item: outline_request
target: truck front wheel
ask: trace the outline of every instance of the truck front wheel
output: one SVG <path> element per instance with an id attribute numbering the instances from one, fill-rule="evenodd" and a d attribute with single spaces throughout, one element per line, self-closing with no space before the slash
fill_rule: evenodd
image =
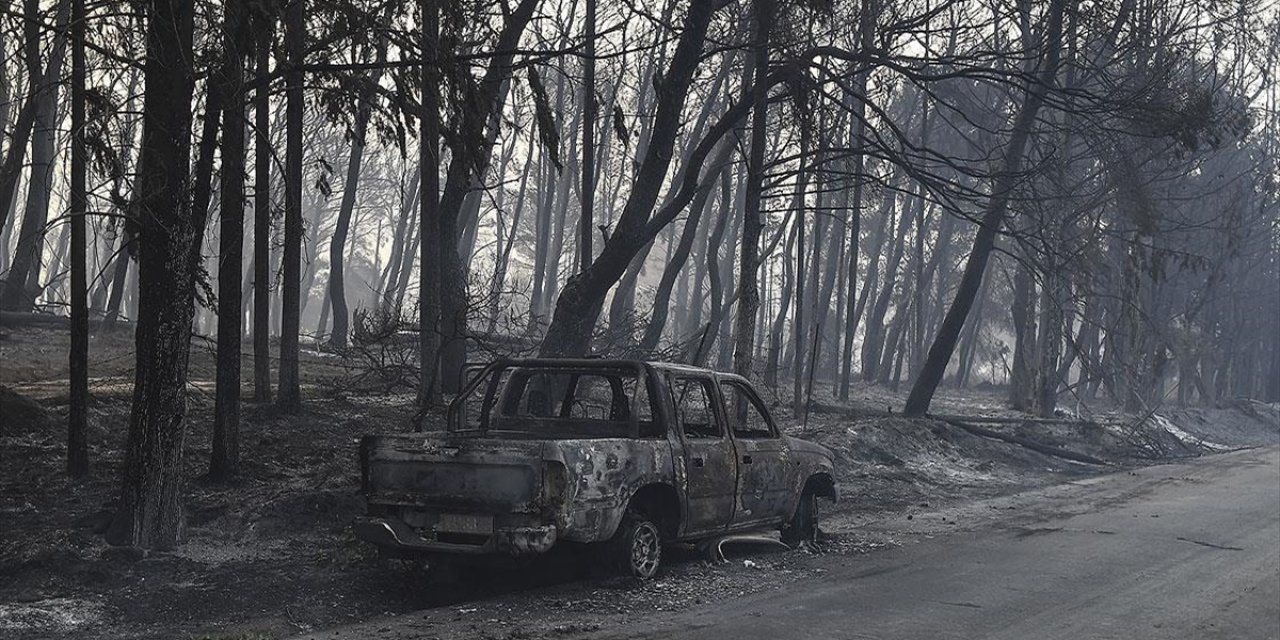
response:
<path id="1" fill-rule="evenodd" d="M 793 518 L 784 526 L 781 536 L 781 541 L 791 547 L 797 547 L 806 542 L 811 543 L 816 541 L 818 530 L 818 518 L 817 495 L 807 487 L 801 497 Z"/>
<path id="2" fill-rule="evenodd" d="M 639 512 L 629 510 L 624 516 L 612 542 L 614 558 L 622 573 L 642 579 L 652 578 L 657 572 L 661 562 L 662 552 L 662 541 L 659 526 Z"/>

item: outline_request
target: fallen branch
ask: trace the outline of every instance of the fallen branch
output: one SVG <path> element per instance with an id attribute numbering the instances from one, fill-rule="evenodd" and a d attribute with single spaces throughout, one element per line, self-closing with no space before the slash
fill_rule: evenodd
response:
<path id="1" fill-rule="evenodd" d="M 1122 421 L 1099 421 L 1059 418 L 1011 417 L 983 416 L 970 416 L 947 414 L 935 414 L 929 413 L 928 417 L 943 421 L 960 421 L 970 423 L 997 424 L 1043 424 L 1066 425 L 1124 425 L 1129 423 Z M 904 414 L 874 409 L 858 409 L 816 402 L 812 402 L 808 405 L 811 412 L 876 418 L 891 417 L 905 417 Z"/>
<path id="2" fill-rule="evenodd" d="M 941 420 L 976 435 L 1019 445 L 1043 454 L 1078 462 L 1095 465 L 1112 466 L 1110 463 L 1095 457 L 1044 444 L 1021 436 L 1005 434 L 958 420 L 945 418 L 941 416 L 931 415 L 930 417 Z"/>
<path id="3" fill-rule="evenodd" d="M 45 327 L 70 328 L 70 317 L 41 313 L 35 313 L 0 311 L 0 327 Z M 90 318 L 90 326 L 96 330 L 104 328 L 133 328 L 132 321 L 117 319 L 109 323 L 102 318 Z"/>

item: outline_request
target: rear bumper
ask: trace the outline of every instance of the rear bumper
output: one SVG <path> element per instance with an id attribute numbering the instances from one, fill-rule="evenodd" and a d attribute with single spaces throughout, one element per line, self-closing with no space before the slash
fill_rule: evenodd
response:
<path id="1" fill-rule="evenodd" d="M 425 536 L 399 519 L 390 517 L 362 517 L 355 520 L 352 525 L 353 531 L 357 538 L 383 548 L 406 552 L 432 552 L 458 554 L 488 554 L 503 553 L 513 555 L 525 555 L 543 553 L 551 549 L 557 538 L 557 531 L 554 525 L 495 528 L 491 536 L 476 544 L 442 541 Z"/>

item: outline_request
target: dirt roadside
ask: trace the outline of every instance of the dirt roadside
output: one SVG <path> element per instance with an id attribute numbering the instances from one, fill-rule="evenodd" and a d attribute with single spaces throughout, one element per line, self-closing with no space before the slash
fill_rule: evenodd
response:
<path id="1" fill-rule="evenodd" d="M 1143 525 L 1170 505 L 1157 499 L 1155 505 L 1143 505 L 1144 497 L 1215 480 L 1246 466 L 1275 465 L 1276 446 L 1217 454 L 1170 465 L 1158 465 L 1105 474 L 998 497 L 961 502 L 939 509 L 923 509 L 858 525 L 833 523 L 833 540 L 862 540 L 861 545 L 824 544 L 821 551 L 753 555 L 702 568 L 701 582 L 715 584 L 719 591 L 708 597 L 702 585 L 682 571 L 650 583 L 617 580 L 522 594 L 502 599 L 383 617 L 360 624 L 297 636 L 311 640 L 336 640 L 373 637 L 406 640 L 441 638 L 464 640 L 517 640 L 525 638 L 568 638 L 663 637 L 662 629 L 679 629 L 688 636 L 719 637 L 713 630 L 722 625 L 752 627 L 749 616 L 789 616 L 791 611 L 776 602 L 798 603 L 805 599 L 792 593 L 799 590 L 830 591 L 834 584 L 871 578 L 903 564 L 916 544 L 945 548 L 951 540 L 1006 536 L 1020 540 L 1062 531 L 1044 524 L 1129 504 L 1142 505 Z M 899 558 L 888 563 L 868 552 L 903 547 L 884 556 Z M 777 630 L 778 619 L 761 620 L 766 628 Z M 587 595 L 578 599 L 566 598 L 566 593 Z M 645 609 L 645 603 L 655 601 L 659 604 Z M 755 631 L 759 637 L 779 637 Z"/>

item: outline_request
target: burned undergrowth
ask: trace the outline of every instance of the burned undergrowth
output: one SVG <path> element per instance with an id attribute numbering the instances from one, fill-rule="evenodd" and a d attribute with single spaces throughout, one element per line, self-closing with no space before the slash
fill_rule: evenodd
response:
<path id="1" fill-rule="evenodd" d="M 479 637 L 543 637 L 604 624 L 608 616 L 692 607 L 749 592 L 782 587 L 821 574 L 831 562 L 847 562 L 896 542 L 860 525 L 919 510 L 1012 492 L 1159 460 L 1163 450 L 1176 457 L 1280 441 L 1278 408 L 1265 405 L 1162 412 L 1134 423 L 1135 417 L 1065 415 L 1060 423 L 1017 421 L 984 424 L 987 428 L 1101 458 L 1107 465 L 1089 465 L 1041 453 L 1004 440 L 980 436 L 944 420 L 887 416 L 895 398 L 875 387 L 859 390 L 862 402 L 795 417 L 775 406 L 786 432 L 824 444 L 836 453 L 841 501 L 823 508 L 824 535 L 818 544 L 799 551 L 777 552 L 757 547 L 731 547 L 723 564 L 691 548 L 670 548 L 668 568 L 653 582 L 591 576 L 572 547 L 531 562 L 460 568 L 449 582 L 407 563 L 383 560 L 352 536 L 348 523 L 363 510 L 356 464 L 356 440 L 365 433 L 409 430 L 416 412 L 411 395 L 336 393 L 312 396 L 303 415 L 283 416 L 267 406 L 246 407 L 241 474 L 231 486 L 205 481 L 213 406 L 196 380 L 190 399 L 184 475 L 185 543 L 175 551 L 150 553 L 107 546 L 101 537 L 116 499 L 118 466 L 129 414 L 128 396 L 99 386 L 90 409 L 91 477 L 83 483 L 70 483 L 63 472 L 65 398 L 42 394 L 43 385 L 5 379 L 15 390 L 6 392 L 0 442 L 0 634 L 7 638 L 73 637 L 82 638 L 282 637 L 372 618 L 432 609 L 423 626 L 446 619 L 485 630 Z M 970 393 L 949 397 L 941 406 L 948 414 L 982 418 L 1017 418 L 992 397 Z M 1144 441 L 1163 442 L 1163 449 L 1139 446 Z M 26 407 L 22 420 L 6 407 Z"/>

